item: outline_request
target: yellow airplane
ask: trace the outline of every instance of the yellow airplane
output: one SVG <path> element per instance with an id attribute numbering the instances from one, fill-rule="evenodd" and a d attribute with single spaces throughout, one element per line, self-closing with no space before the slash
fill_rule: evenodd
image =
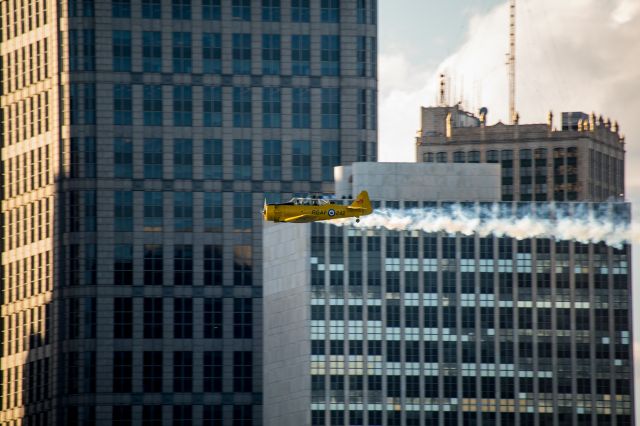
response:
<path id="1" fill-rule="evenodd" d="M 265 221 L 296 223 L 304 223 L 317 221 L 348 218 L 349 217 L 356 217 L 356 222 L 359 222 L 359 217 L 371 214 L 372 208 L 367 191 L 362 191 L 353 202 L 348 206 L 332 203 L 327 200 L 306 198 L 292 198 L 289 202 L 283 203 L 268 204 L 265 202 L 262 213 Z"/>

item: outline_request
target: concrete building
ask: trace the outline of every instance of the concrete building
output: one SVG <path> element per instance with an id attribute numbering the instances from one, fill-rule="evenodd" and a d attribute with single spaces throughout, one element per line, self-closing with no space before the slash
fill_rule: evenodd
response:
<path id="1" fill-rule="evenodd" d="M 2 143 L 4 240 L 2 261 L 3 283 L 2 405 L 0 425 L 102 425 L 219 424 L 245 426 L 262 424 L 262 220 L 258 213 L 265 197 L 275 199 L 297 193 L 331 191 L 334 166 L 360 160 L 376 161 L 377 0 L 132 0 L 95 1 L 11 0 L 2 2 Z"/>
<path id="2" fill-rule="evenodd" d="M 547 124 L 522 124 L 506 125 L 500 122 L 492 126 L 487 125 L 487 111 L 484 107 L 477 117 L 456 105 L 441 107 L 422 107 L 421 112 L 421 127 L 416 138 L 417 162 L 460 163 L 500 163 L 502 167 L 502 201 L 603 201 L 624 199 L 624 141 L 617 122 L 578 112 L 562 113 L 562 124 L 560 130 L 555 129 L 551 112 Z"/>
<path id="3" fill-rule="evenodd" d="M 265 322 L 265 424 L 282 426 L 315 425 L 383 425 L 387 426 L 442 425 L 631 425 L 633 413 L 632 382 L 630 247 L 613 248 L 603 244 L 587 244 L 543 238 L 523 239 L 436 234 L 413 231 L 391 231 L 318 224 L 280 224 L 264 227 Z M 515 214 L 525 208 L 535 215 L 536 203 L 499 202 L 500 186 L 495 165 L 379 164 L 356 163 L 337 172 L 336 192 L 339 198 L 366 189 L 379 206 L 397 208 L 446 208 L 446 201 L 468 202 L 464 205 L 477 208 L 495 203 Z M 449 198 L 440 198 L 440 190 L 402 179 L 380 186 L 375 171 L 405 175 L 466 176 L 450 187 Z M 569 214 L 585 209 L 619 220 L 629 220 L 629 204 L 564 202 L 552 206 Z M 457 197 L 469 188 L 487 188 L 493 183 L 493 198 L 470 204 L 466 196 Z"/>

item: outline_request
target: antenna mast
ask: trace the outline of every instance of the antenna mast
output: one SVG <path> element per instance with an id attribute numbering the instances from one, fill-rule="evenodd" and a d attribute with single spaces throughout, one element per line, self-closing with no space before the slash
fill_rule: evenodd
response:
<path id="1" fill-rule="evenodd" d="M 508 64 L 509 68 L 509 119 L 511 124 L 514 124 L 516 110 L 515 106 L 516 86 L 516 68 L 515 70 L 516 60 L 515 56 L 516 54 L 516 0 L 510 0 L 510 27 L 509 40 L 510 48 Z"/>
<path id="2" fill-rule="evenodd" d="M 445 74 L 441 74 L 440 77 L 440 91 L 439 102 L 439 106 L 444 107 L 442 106 L 447 106 L 447 97 L 445 92 L 446 82 L 445 78 Z"/>

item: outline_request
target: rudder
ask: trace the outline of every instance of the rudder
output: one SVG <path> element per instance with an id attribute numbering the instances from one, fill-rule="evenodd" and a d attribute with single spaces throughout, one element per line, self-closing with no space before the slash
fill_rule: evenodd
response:
<path id="1" fill-rule="evenodd" d="M 367 191 L 362 191 L 353 202 L 350 207 L 354 208 L 363 209 L 365 212 L 365 214 L 370 214 L 372 211 L 370 200 Z"/>

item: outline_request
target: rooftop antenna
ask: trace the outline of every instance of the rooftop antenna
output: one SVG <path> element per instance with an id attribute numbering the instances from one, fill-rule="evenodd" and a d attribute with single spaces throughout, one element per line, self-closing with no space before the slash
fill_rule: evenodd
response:
<path id="1" fill-rule="evenodd" d="M 446 98 L 446 83 L 445 74 L 440 74 L 440 91 L 439 106 L 443 107 L 447 105 Z"/>
<path id="2" fill-rule="evenodd" d="M 516 9 L 516 0 L 510 0 L 510 28 L 509 39 L 510 49 L 508 57 L 509 75 L 509 119 L 511 124 L 514 124 L 514 120 L 516 108 L 515 106 L 516 88 Z"/>

